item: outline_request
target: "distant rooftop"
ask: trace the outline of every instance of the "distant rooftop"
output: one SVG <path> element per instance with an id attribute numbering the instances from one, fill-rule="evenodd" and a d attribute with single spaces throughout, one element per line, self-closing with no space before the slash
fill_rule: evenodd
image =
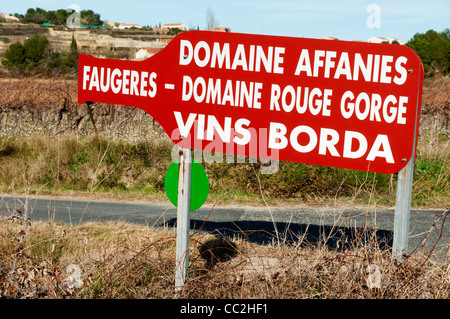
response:
<path id="1" fill-rule="evenodd" d="M 165 28 L 171 29 L 172 28 L 177 28 L 181 30 L 188 30 L 188 28 L 186 24 L 182 23 L 168 23 L 166 24 L 165 24 L 160 27 Z"/>
<path id="2" fill-rule="evenodd" d="M 366 42 L 373 43 L 385 43 L 387 42 L 392 44 L 393 42 L 397 42 L 401 44 L 405 44 L 401 42 L 400 41 L 400 40 L 394 37 L 372 37 Z M 338 38 L 329 36 L 323 36 L 318 38 L 318 39 L 335 40 L 339 40 Z M 366 41 L 358 40 L 352 40 L 355 42 L 364 42 Z"/>
<path id="3" fill-rule="evenodd" d="M 334 40 L 340 40 L 337 38 L 328 36 L 324 36 L 322 37 L 317 38 L 319 39 Z"/>
<path id="4" fill-rule="evenodd" d="M 231 28 L 227 27 L 214 27 L 213 31 L 226 32 L 231 32 Z"/>
<path id="5" fill-rule="evenodd" d="M 6 13 L 0 13 L 0 18 L 2 18 L 7 21 L 11 21 L 18 22 L 19 20 L 18 18 L 10 15 Z"/>
<path id="6" fill-rule="evenodd" d="M 380 43 L 387 42 L 393 44 L 391 43 L 395 42 L 402 44 L 405 44 L 398 39 L 394 37 L 371 37 L 368 41 L 368 42 L 373 43 Z"/>
<path id="7" fill-rule="evenodd" d="M 136 28 L 141 28 L 143 27 L 138 24 L 121 24 L 117 27 L 120 29 L 133 28 L 133 27 Z"/>

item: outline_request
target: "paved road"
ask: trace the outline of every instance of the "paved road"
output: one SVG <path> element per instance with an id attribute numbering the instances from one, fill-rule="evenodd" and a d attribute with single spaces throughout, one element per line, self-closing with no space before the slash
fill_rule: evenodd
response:
<path id="1" fill-rule="evenodd" d="M 361 228 L 376 230 L 377 243 L 382 247 L 391 247 L 393 234 L 394 210 L 371 207 L 361 208 L 319 208 L 241 207 L 211 207 L 205 206 L 191 213 L 191 229 L 199 230 L 233 236 L 243 236 L 248 240 L 260 243 L 266 243 L 275 239 L 277 234 L 289 241 L 295 242 L 302 238 L 302 245 L 314 244 L 328 238 L 327 245 L 332 248 L 341 248 L 351 243 Z M 0 195 L 0 219 L 10 215 L 16 208 L 24 212 L 26 204 L 33 220 L 49 220 L 60 221 L 75 225 L 81 222 L 96 221 L 122 221 L 156 227 L 172 227 L 176 225 L 176 208 L 171 205 L 144 203 L 136 203 L 55 199 L 28 197 L 15 197 Z M 450 218 L 436 219 L 444 214 L 444 210 L 411 210 L 409 252 L 419 250 L 428 253 L 437 241 L 435 251 L 439 253 L 439 258 L 449 258 L 450 236 Z M 370 240 L 369 235 L 375 233 L 371 231 L 358 239 Z M 343 233 L 347 239 L 347 243 L 342 238 Z M 428 234 L 428 239 L 421 245 Z M 442 237 L 438 240 L 442 229 Z"/>

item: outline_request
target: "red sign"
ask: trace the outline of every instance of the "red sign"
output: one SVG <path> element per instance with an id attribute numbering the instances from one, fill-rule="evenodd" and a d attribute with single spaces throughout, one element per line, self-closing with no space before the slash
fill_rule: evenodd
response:
<path id="1" fill-rule="evenodd" d="M 192 31 L 179 34 L 158 54 L 142 62 L 120 60 L 98 59 L 85 55 L 79 57 L 78 103 L 99 102 L 139 107 L 156 119 L 174 142 L 184 147 L 249 156 L 383 173 L 397 173 L 410 159 L 417 136 L 423 75 L 423 68 L 419 57 L 407 46 L 326 40 L 199 31 Z"/>

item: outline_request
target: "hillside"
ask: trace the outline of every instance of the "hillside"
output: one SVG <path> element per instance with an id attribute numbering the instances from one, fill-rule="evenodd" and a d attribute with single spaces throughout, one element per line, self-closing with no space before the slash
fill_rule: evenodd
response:
<path id="1" fill-rule="evenodd" d="M 47 27 L 39 25 L 27 24 L 13 24 L 4 24 L 0 26 L 0 53 L 2 56 L 8 48 L 10 44 L 18 41 L 22 42 L 28 37 L 34 34 L 45 35 L 49 40 L 52 49 L 56 51 L 69 51 L 72 35 L 76 39 L 80 53 L 85 53 L 93 55 L 97 57 L 116 58 L 134 58 L 136 52 L 142 48 L 163 49 L 174 36 L 166 35 L 167 31 L 158 28 L 152 29 L 127 29 L 123 30 L 115 29 L 77 29 L 73 30 L 66 27 Z"/>

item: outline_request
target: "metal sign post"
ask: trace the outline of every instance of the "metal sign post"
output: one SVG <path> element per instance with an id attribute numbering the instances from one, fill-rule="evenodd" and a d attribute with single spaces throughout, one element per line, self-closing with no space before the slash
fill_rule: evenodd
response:
<path id="1" fill-rule="evenodd" d="M 415 156 L 416 154 L 418 130 L 420 108 L 421 106 L 421 96 L 423 76 L 423 67 L 418 68 L 419 77 L 419 81 L 417 90 L 418 94 L 415 111 L 414 136 L 412 143 L 412 153 L 408 162 L 398 173 L 398 177 L 396 199 L 396 205 L 394 221 L 394 234 L 392 252 L 394 257 L 400 264 L 403 260 L 403 255 L 408 254 L 408 249 L 410 221 L 410 215 L 412 195 L 412 191 L 414 167 Z"/>
<path id="2" fill-rule="evenodd" d="M 189 214 L 190 210 L 191 192 L 192 150 L 183 147 L 178 154 L 180 155 L 179 162 L 178 198 L 177 215 L 177 228 L 176 251 L 175 289 L 179 291 L 185 283 L 187 276 L 189 260 L 189 244 L 190 222 L 190 218 Z"/>
<path id="3" fill-rule="evenodd" d="M 398 174 L 398 179 L 396 200 L 396 204 L 394 224 L 393 254 L 400 263 L 404 254 L 407 254 L 408 250 L 408 242 L 410 219 L 410 211 L 412 191 L 413 176 L 414 158 L 411 158 L 408 163 Z"/>

